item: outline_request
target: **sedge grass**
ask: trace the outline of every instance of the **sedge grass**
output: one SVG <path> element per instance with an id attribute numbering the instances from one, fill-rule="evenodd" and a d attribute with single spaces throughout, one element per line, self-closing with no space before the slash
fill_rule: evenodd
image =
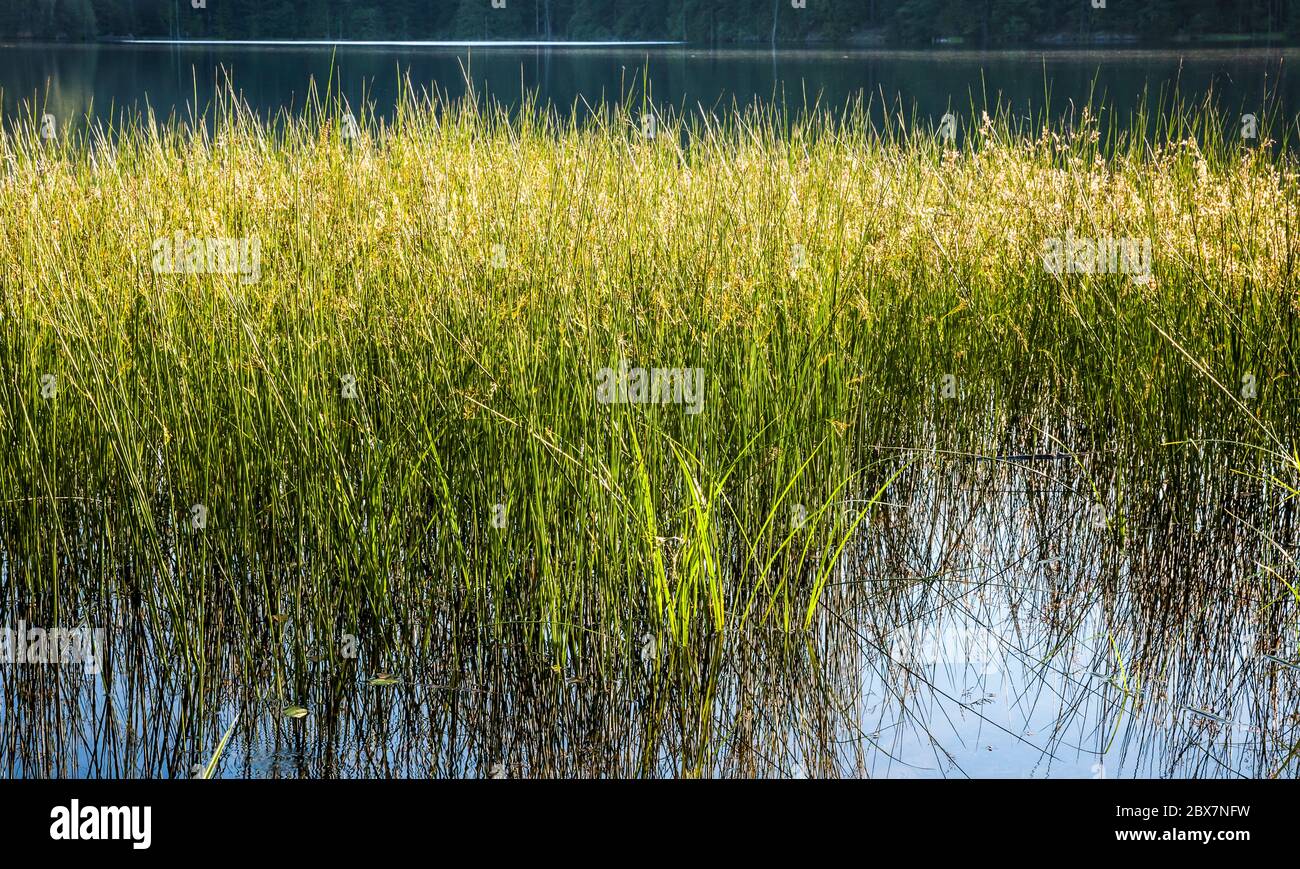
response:
<path id="1" fill-rule="evenodd" d="M 340 635 L 398 631 L 451 600 L 469 636 L 544 649 L 559 662 L 585 643 L 631 655 L 647 630 L 671 646 L 753 620 L 794 631 L 811 625 L 826 581 L 913 450 L 981 456 L 1043 448 L 1144 459 L 1180 442 L 1232 437 L 1292 451 L 1300 188 L 1286 124 L 1264 128 L 1262 141 L 1234 141 L 1212 104 L 1139 117 L 1129 135 L 1085 112 L 1064 128 L 1029 129 L 1006 112 L 972 113 L 957 147 L 894 114 L 874 125 L 867 105 L 792 120 L 774 109 L 738 109 L 721 117 L 659 116 L 651 139 L 637 110 L 605 105 L 581 121 L 528 105 L 514 111 L 409 94 L 388 120 L 364 111 L 354 129 L 339 102 L 315 98 L 302 114 L 262 120 L 231 97 L 191 126 L 137 116 L 112 129 L 46 142 L 34 120 L 0 132 L 0 488 L 7 594 L 65 605 L 110 595 L 134 600 L 148 626 L 177 638 L 177 654 L 201 671 L 211 631 L 278 637 L 288 621 L 307 645 L 336 655 Z M 596 371 L 621 362 L 704 371 L 704 407 L 601 405 L 595 399 Z M 1042 266 L 1044 241 L 1066 237 L 1151 239 L 1154 267 L 1145 284 L 1122 274 L 1051 275 Z M 151 267 L 155 242 L 180 232 L 190 238 L 257 239 L 259 275 L 160 274 Z M 1236 386 L 1252 383 L 1247 413 Z"/>

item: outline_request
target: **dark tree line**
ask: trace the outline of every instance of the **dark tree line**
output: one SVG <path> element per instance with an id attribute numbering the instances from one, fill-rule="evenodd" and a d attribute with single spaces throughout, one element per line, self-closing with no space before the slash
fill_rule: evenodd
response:
<path id="1" fill-rule="evenodd" d="M 603 39 L 681 39 L 701 44 L 867 41 L 914 45 L 955 38 L 978 45 L 1090 40 L 1117 36 L 1151 42 L 1202 36 L 1300 37 L 1300 0 L 495 0 L 505 8 L 494 8 L 492 0 L 0 0 L 0 38 L 83 40 L 114 37 L 483 39 L 504 38 Z"/>

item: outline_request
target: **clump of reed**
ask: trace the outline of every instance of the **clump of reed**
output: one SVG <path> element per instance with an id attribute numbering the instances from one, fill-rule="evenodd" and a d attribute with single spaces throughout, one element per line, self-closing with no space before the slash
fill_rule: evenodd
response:
<path id="1" fill-rule="evenodd" d="M 1239 140 L 1214 106 L 1173 106 L 1121 126 L 1094 111 L 1033 127 L 1004 110 L 972 111 L 954 141 L 891 110 L 877 123 L 867 102 L 791 119 L 769 106 L 703 117 L 628 104 L 601 106 L 579 120 L 529 103 L 514 110 L 409 93 L 389 116 L 349 109 L 326 94 L 297 115 L 260 119 L 231 96 L 192 124 L 141 117 L 48 142 L 35 119 L 0 132 L 0 572 L 10 604 L 38 601 L 57 616 L 112 599 L 175 640 L 178 656 L 201 667 L 229 631 L 253 644 L 292 630 L 304 648 L 335 657 L 343 634 L 419 639 L 418 626 L 449 608 L 464 636 L 543 650 L 560 663 L 577 648 L 634 656 L 646 634 L 668 650 L 696 636 L 759 623 L 796 631 L 814 624 L 822 592 L 911 454 L 894 448 L 985 454 L 1031 450 L 1116 453 L 1116 462 L 1140 462 L 1178 441 L 1223 438 L 1261 444 L 1258 469 L 1292 485 L 1300 182 L 1287 123 L 1264 124 L 1258 140 Z M 702 371 L 703 405 L 598 403 L 597 373 L 627 365 Z M 1151 240 L 1151 274 L 1052 274 L 1043 266 L 1046 241 L 1064 237 Z M 182 237 L 257 241 L 258 274 L 157 271 L 157 242 Z"/>

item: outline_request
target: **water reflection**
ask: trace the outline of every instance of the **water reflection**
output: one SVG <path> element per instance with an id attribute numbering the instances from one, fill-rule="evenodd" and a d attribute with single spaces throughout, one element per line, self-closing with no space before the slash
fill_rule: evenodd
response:
<path id="1" fill-rule="evenodd" d="M 1188 449 L 1134 458 L 1120 454 L 972 456 L 902 450 L 916 459 L 838 569 L 810 632 L 783 630 L 780 618 L 758 619 L 683 648 L 583 625 L 564 643 L 538 643 L 534 625 L 492 624 L 442 576 L 395 593 L 398 619 L 371 616 L 351 659 L 316 628 L 277 614 L 263 630 L 255 617 L 201 596 L 171 614 L 180 620 L 202 619 L 203 649 L 175 644 L 168 630 L 149 621 L 139 595 L 100 599 L 78 575 L 122 568 L 97 563 L 93 544 L 61 567 L 66 587 L 60 615 L 26 590 L 7 550 L 3 609 L 34 624 L 80 621 L 110 626 L 111 660 L 99 677 L 72 668 L 0 666 L 0 771 L 7 776 L 191 776 L 239 715 L 218 772 L 225 777 L 584 777 L 617 776 L 796 777 L 1294 777 L 1300 766 L 1300 670 L 1297 666 L 1296 525 L 1294 503 L 1249 477 L 1222 471 L 1255 460 L 1241 451 Z M 310 713 L 299 720 L 281 714 L 285 704 L 302 704 Z"/>

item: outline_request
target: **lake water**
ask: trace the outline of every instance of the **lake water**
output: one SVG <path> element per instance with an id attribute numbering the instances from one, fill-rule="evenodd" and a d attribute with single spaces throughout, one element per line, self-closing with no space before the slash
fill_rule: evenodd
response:
<path id="1" fill-rule="evenodd" d="M 190 629 L 192 613 L 171 612 L 174 628 L 152 625 L 136 600 L 97 600 L 93 581 L 66 583 L 65 610 L 109 629 L 96 676 L 71 668 L 0 666 L 0 732 L 0 776 L 187 777 L 204 764 L 226 729 L 238 721 L 218 774 L 230 777 L 906 777 L 1293 777 L 1300 723 L 1300 673 L 1289 623 L 1258 616 L 1286 596 L 1263 568 L 1279 560 L 1269 540 L 1241 529 L 1268 527 L 1278 540 L 1295 541 L 1297 513 L 1240 477 L 1217 472 L 1249 457 L 1230 449 L 1127 468 L 1124 532 L 1094 516 L 1090 485 L 1117 470 L 1110 455 L 986 461 L 908 449 L 918 467 L 900 478 L 827 589 L 823 613 L 810 633 L 752 624 L 679 649 L 590 627 L 567 662 L 541 654 L 519 634 L 499 635 L 462 601 L 427 597 L 428 585 L 391 592 L 400 618 L 354 660 L 325 654 L 312 620 L 289 615 L 253 646 L 212 627 L 205 667 L 178 661 L 172 631 Z M 1164 497 L 1170 473 L 1198 476 L 1200 500 Z M 288 699 L 311 711 L 298 721 L 280 713 Z"/>
<path id="2" fill-rule="evenodd" d="M 436 88 L 457 97 L 466 91 L 467 73 L 477 92 L 511 104 L 526 90 L 563 109 L 639 92 L 643 74 L 655 103 L 695 110 L 776 98 L 794 111 L 817 101 L 832 108 L 863 92 L 927 119 L 951 110 L 960 114 L 1000 99 L 1025 114 L 1048 104 L 1054 115 L 1094 98 L 1115 105 L 1120 126 L 1146 91 L 1155 97 L 1176 92 L 1189 101 L 1214 93 L 1225 110 L 1260 113 L 1272 97 L 1272 109 L 1293 118 L 1300 103 L 1300 81 L 1285 72 L 1300 52 L 1282 49 L 1170 51 L 1116 50 L 1105 51 L 917 52 L 846 50 L 712 51 L 680 46 L 503 47 L 427 45 L 228 45 L 122 44 L 95 46 L 0 44 L 0 87 L 3 111 L 8 117 L 32 102 L 60 118 L 105 117 L 116 109 L 150 106 L 163 118 L 175 111 L 184 117 L 193 102 L 206 107 L 225 70 L 252 106 L 264 114 L 301 105 L 309 81 L 337 81 L 353 106 L 367 97 L 382 115 L 395 103 L 400 75 L 408 75 L 417 88 Z"/>

